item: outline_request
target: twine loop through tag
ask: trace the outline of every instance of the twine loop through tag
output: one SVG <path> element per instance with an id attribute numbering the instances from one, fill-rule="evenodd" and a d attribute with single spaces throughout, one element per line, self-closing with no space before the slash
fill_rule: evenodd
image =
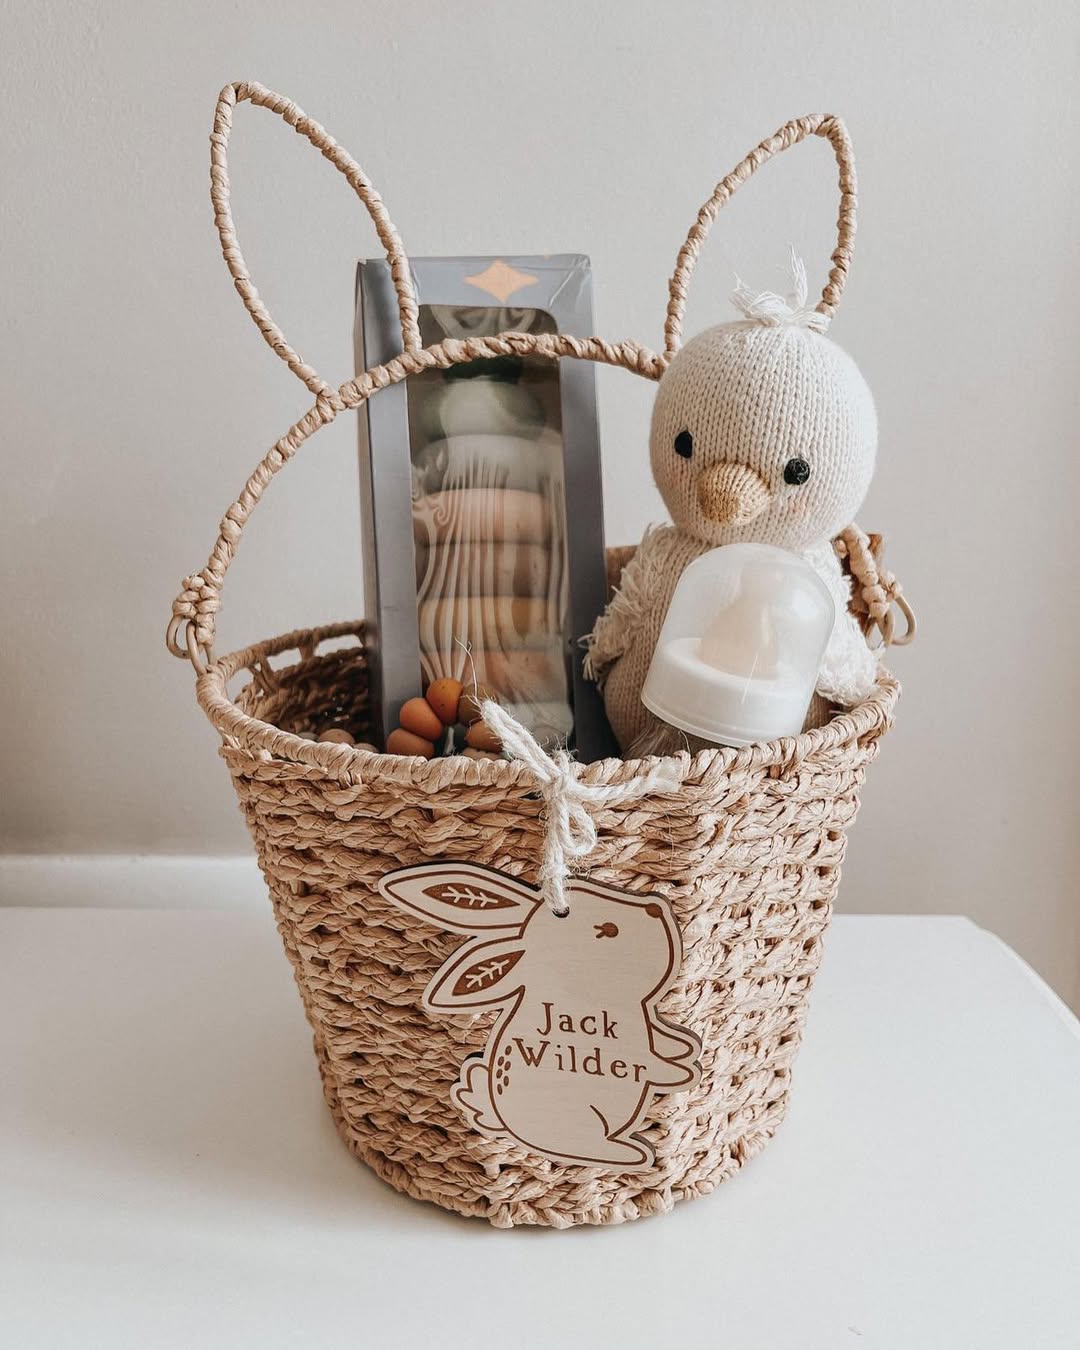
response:
<path id="1" fill-rule="evenodd" d="M 544 804 L 544 840 L 538 879 L 541 895 L 556 916 L 563 917 L 570 912 L 565 888 L 572 861 L 588 856 L 596 846 L 598 835 L 590 808 L 619 805 L 655 792 L 673 792 L 681 785 L 686 769 L 679 761 L 659 760 L 652 768 L 623 784 L 591 784 L 582 782 L 574 773 L 578 766 L 567 751 L 561 748 L 549 755 L 526 728 L 497 703 L 486 699 L 480 707 L 482 718 L 502 742 L 505 754 L 524 763 L 536 778 Z"/>

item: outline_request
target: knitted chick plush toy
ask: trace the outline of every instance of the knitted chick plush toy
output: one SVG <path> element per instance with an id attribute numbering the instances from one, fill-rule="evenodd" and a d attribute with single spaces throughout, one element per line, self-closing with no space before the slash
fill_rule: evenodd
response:
<path id="1" fill-rule="evenodd" d="M 770 293 L 754 296 L 740 285 L 733 298 L 742 317 L 709 329 L 677 348 L 685 276 L 675 275 L 669 312 L 669 358 L 658 384 L 650 431 L 650 467 L 673 523 L 651 528 L 623 572 L 619 588 L 588 640 L 588 670 L 602 685 L 609 721 L 624 751 L 651 722 L 639 696 L 674 589 L 685 566 L 708 550 L 742 540 L 769 543 L 805 556 L 826 583 L 835 600 L 836 620 L 819 675 L 818 691 L 827 701 L 849 707 L 864 697 L 875 683 L 877 659 L 849 608 L 852 581 L 843 571 L 832 540 L 853 520 L 870 484 L 875 462 L 878 426 L 871 394 L 854 361 L 825 334 L 847 269 L 854 223 L 854 175 L 851 169 L 846 189 L 841 158 L 841 236 L 822 304 L 808 309 L 805 271 L 794 257 L 795 293 L 788 301 Z M 692 263 L 705 231 L 753 155 L 720 185 L 679 257 Z M 835 123 L 841 148 L 851 155 L 841 124 Z M 851 200 L 848 238 L 844 240 L 845 202 Z"/>

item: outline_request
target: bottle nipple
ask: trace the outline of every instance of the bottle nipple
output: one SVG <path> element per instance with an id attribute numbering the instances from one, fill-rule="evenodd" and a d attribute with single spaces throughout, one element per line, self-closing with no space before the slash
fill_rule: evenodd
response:
<path id="1" fill-rule="evenodd" d="M 787 578 L 770 568 L 746 569 L 738 593 L 733 601 L 722 609 L 708 623 L 701 639 L 700 658 L 714 668 L 742 678 L 774 679 L 780 672 L 781 645 L 775 617 L 777 604 L 783 597 Z"/>
<path id="2" fill-rule="evenodd" d="M 770 611 L 753 609 L 738 601 L 722 611 L 709 623 L 701 639 L 700 658 L 714 668 L 742 678 L 775 678 L 779 669 L 779 646 Z"/>

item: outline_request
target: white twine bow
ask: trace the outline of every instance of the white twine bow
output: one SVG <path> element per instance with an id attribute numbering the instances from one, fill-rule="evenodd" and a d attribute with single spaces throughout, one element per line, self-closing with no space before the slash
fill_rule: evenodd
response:
<path id="1" fill-rule="evenodd" d="M 575 762 L 564 748 L 549 756 L 527 729 L 494 701 L 484 700 L 480 710 L 484 721 L 499 738 L 507 755 L 524 763 L 536 778 L 544 804 L 544 838 L 539 875 L 541 895 L 556 915 L 564 916 L 570 911 L 565 889 L 571 861 L 589 855 L 597 844 L 597 830 L 589 808 L 620 804 L 656 792 L 674 792 L 681 784 L 684 772 L 675 761 L 662 760 L 646 772 L 625 783 L 612 785 L 583 783 L 575 774 Z"/>

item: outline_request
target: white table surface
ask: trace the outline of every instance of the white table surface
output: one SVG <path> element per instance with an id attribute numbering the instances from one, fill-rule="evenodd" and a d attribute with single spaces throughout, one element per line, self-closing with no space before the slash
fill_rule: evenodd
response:
<path id="1" fill-rule="evenodd" d="M 668 1215 L 607 1229 L 497 1231 L 397 1195 L 347 1154 L 323 1105 L 307 1027 L 269 912 L 0 909 L 0 1343 L 9 1350 L 341 1346 L 388 1350 L 417 1347 L 730 1347 L 734 1350 L 840 1350 L 857 1347 L 1043 1350 L 1080 1344 L 1080 1026 L 1006 946 L 961 918 L 838 918 L 830 932 L 786 1123 L 774 1141 L 731 1182 Z"/>

